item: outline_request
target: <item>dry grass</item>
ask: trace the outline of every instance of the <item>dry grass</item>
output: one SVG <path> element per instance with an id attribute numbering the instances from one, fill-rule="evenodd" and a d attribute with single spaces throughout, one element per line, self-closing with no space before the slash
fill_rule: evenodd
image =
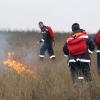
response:
<path id="1" fill-rule="evenodd" d="M 96 69 L 96 54 L 93 55 L 92 60 L 92 65 L 91 70 L 93 77 L 93 81 L 91 84 L 87 85 L 85 83 L 79 84 L 78 83 L 79 86 L 78 87 L 74 87 L 72 83 L 69 69 L 66 63 L 66 59 L 64 59 L 62 51 L 62 47 L 65 41 L 65 34 L 63 35 L 60 34 L 56 35 L 56 41 L 55 50 L 57 57 L 56 61 L 55 62 L 51 62 L 47 56 L 44 63 L 39 62 L 38 55 L 37 57 L 39 50 L 37 50 L 41 47 L 37 44 L 36 44 L 38 39 L 40 38 L 39 34 L 27 33 L 20 33 L 14 32 L 16 33 L 3 33 L 4 36 L 7 36 L 7 38 L 2 40 L 6 40 L 2 42 L 1 43 L 1 51 L 5 50 L 4 51 L 4 57 L 1 61 L 0 87 L 0 100 L 100 100 L 100 79 L 98 76 Z M 31 76 L 32 75 L 24 74 L 18 75 L 15 71 L 8 69 L 6 65 L 5 67 L 2 63 L 2 61 L 6 59 L 8 50 L 9 51 L 14 51 L 16 55 L 15 58 L 20 60 L 25 64 L 29 65 L 35 70 L 38 75 L 38 79 L 37 80 L 33 80 Z M 7 43 L 7 47 L 6 45 Z"/>

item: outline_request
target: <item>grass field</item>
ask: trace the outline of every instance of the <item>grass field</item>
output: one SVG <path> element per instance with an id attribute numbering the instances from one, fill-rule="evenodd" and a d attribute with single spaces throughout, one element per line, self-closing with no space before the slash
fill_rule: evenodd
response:
<path id="1" fill-rule="evenodd" d="M 96 64 L 96 56 L 95 51 L 92 57 L 91 71 L 93 78 L 93 82 L 89 85 L 88 85 L 83 82 L 82 84 L 80 83 L 79 82 L 78 87 L 74 87 L 74 86 L 71 79 L 69 68 L 68 68 L 66 59 L 63 56 L 62 48 L 66 39 L 66 34 L 56 34 L 56 41 L 55 46 L 54 46 L 57 58 L 55 62 L 53 62 L 48 59 L 48 55 L 47 54 L 44 63 L 41 63 L 38 58 L 39 50 L 41 46 L 38 42 L 40 38 L 41 35 L 35 32 L 0 32 L 0 80 L 0 100 L 100 100 L 100 79 L 97 73 Z M 7 60 L 8 58 L 8 52 L 14 52 L 14 54 L 12 58 L 14 61 L 19 62 L 27 67 L 30 67 L 32 71 L 33 70 L 35 78 L 33 80 L 32 74 L 23 72 L 23 73 L 18 74 L 13 68 L 9 68 L 6 64 L 5 66 L 3 62 Z"/>

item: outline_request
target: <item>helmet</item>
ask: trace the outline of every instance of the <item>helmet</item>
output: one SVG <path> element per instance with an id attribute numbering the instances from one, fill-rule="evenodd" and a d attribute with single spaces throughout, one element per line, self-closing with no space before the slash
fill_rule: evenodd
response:
<path id="1" fill-rule="evenodd" d="M 74 23 L 72 26 L 72 31 L 74 32 L 78 30 L 80 30 L 80 25 L 78 23 Z"/>

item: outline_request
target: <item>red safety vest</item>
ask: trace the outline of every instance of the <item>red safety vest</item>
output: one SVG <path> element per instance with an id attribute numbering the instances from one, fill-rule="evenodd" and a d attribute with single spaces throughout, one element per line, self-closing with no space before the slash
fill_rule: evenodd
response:
<path id="1" fill-rule="evenodd" d="M 54 33 L 52 29 L 50 29 L 52 28 L 48 26 L 48 31 L 50 34 L 51 39 L 54 40 Z"/>
<path id="2" fill-rule="evenodd" d="M 83 33 L 77 33 L 74 35 L 70 36 L 67 40 L 68 49 L 70 54 L 76 56 L 84 54 L 88 52 L 88 48 L 85 38 L 88 38 L 88 34 L 87 36 L 86 32 L 81 32 Z"/>

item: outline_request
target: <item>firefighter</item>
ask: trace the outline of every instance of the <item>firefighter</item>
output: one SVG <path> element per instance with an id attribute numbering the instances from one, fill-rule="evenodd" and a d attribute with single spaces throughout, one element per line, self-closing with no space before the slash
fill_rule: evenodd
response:
<path id="1" fill-rule="evenodd" d="M 97 49 L 96 51 L 97 53 L 97 66 L 99 77 L 100 75 L 100 29 L 97 33 L 95 40 L 96 45 Z"/>
<path id="2" fill-rule="evenodd" d="M 39 57 L 40 55 L 40 60 L 43 60 L 45 56 L 45 52 L 47 51 L 49 56 L 51 60 L 54 60 L 55 58 L 55 56 L 53 48 L 54 37 L 54 33 L 50 26 L 45 26 L 43 22 L 41 20 L 39 23 L 39 27 L 41 30 L 42 35 L 43 37 L 40 41 L 40 43 L 44 43 L 43 44 L 40 50 L 40 53 Z"/>
<path id="3" fill-rule="evenodd" d="M 74 23 L 72 26 L 72 35 L 68 37 L 66 42 L 63 48 L 63 51 L 66 58 L 67 56 L 68 60 L 68 65 L 69 65 L 72 77 L 73 83 L 76 83 L 79 78 L 84 78 L 86 82 L 88 82 L 92 81 L 92 79 L 90 69 L 90 65 L 91 61 L 90 58 L 90 54 L 92 54 L 94 50 L 95 47 L 93 41 L 90 39 L 85 31 L 86 30 L 80 29 L 80 25 L 78 23 Z M 84 77 L 79 77 L 79 75 L 82 75 Z M 81 70 L 81 74 L 80 73 Z"/>

